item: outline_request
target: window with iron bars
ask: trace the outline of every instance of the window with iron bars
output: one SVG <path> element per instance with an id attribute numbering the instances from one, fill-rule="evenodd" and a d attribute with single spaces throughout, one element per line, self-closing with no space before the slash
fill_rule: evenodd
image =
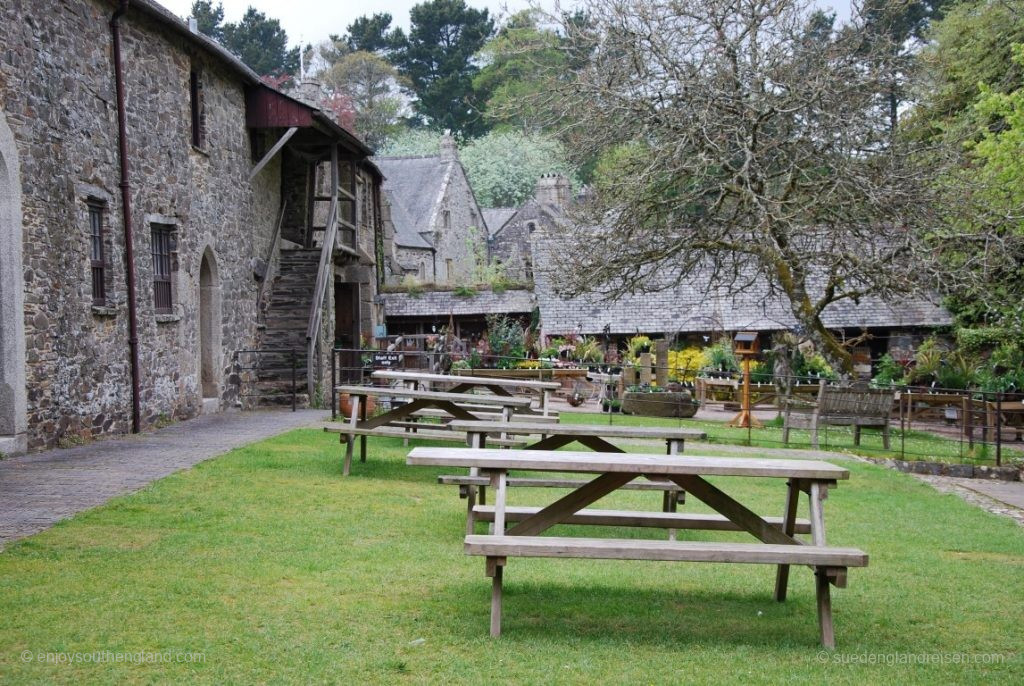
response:
<path id="1" fill-rule="evenodd" d="M 173 238 L 173 226 L 167 225 L 154 224 L 151 228 L 152 243 L 153 285 L 155 313 L 160 314 L 173 314 L 172 286 L 171 281 L 171 269 Z"/>
<path id="2" fill-rule="evenodd" d="M 106 281 L 106 259 L 104 241 L 104 220 L 105 206 L 99 202 L 89 202 L 87 206 L 88 210 L 90 237 L 90 255 L 92 300 L 94 305 L 103 306 L 107 304 Z"/>

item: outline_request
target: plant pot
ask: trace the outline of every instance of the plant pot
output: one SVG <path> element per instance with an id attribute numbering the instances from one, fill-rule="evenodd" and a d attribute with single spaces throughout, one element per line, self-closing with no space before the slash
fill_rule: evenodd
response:
<path id="1" fill-rule="evenodd" d="M 351 418 L 352 408 L 352 401 L 350 393 L 340 393 L 338 397 L 338 409 L 340 414 L 346 418 Z M 364 396 L 362 402 L 365 406 L 366 416 L 369 417 L 376 410 L 376 399 L 372 396 Z"/>
<path id="2" fill-rule="evenodd" d="M 571 393 L 567 398 L 567 403 L 572 407 L 579 407 L 584 403 L 585 399 L 583 395 L 579 393 Z"/>
<path id="3" fill-rule="evenodd" d="M 649 416 L 687 418 L 693 417 L 696 413 L 698 406 L 689 392 L 684 391 L 680 392 L 626 392 L 623 397 L 622 404 L 622 413 Z"/>

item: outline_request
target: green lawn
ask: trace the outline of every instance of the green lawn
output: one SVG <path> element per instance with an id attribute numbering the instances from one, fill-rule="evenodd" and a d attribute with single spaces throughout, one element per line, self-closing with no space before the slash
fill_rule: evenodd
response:
<path id="1" fill-rule="evenodd" d="M 878 429 L 862 429 L 861 446 L 854 445 L 852 430 L 848 427 L 831 426 L 819 433 L 820 448 L 864 456 L 947 462 L 960 462 L 987 465 L 995 464 L 995 446 L 976 444 L 974 450 L 956 440 L 924 431 L 912 430 L 906 432 L 905 440 L 901 440 L 901 433 L 897 425 L 891 431 L 891 450 L 884 450 L 881 433 Z M 659 426 L 682 426 L 700 429 L 706 432 L 711 443 L 750 445 L 777 448 L 810 448 L 810 433 L 805 430 L 792 430 L 788 447 L 782 443 L 782 428 L 772 425 L 750 430 L 728 427 L 722 422 L 687 419 L 672 419 L 612 414 L 611 421 L 618 425 Z M 576 423 L 600 424 L 609 422 L 609 415 L 598 413 L 564 413 L 564 421 Z M 1024 458 L 1024 448 L 1019 444 L 1003 444 L 1003 463 Z M 904 454 L 901 458 L 901 446 Z"/>
<path id="2" fill-rule="evenodd" d="M 850 571 L 850 587 L 833 591 L 838 650 L 820 652 L 811 571 L 794 568 L 789 600 L 781 605 L 770 600 L 775 570 L 762 566 L 571 560 L 511 560 L 506 572 L 504 636 L 497 642 L 488 638 L 489 586 L 482 559 L 463 556 L 464 506 L 453 488 L 435 484 L 440 470 L 406 467 L 400 440 L 370 439 L 370 460 L 342 479 L 337 438 L 307 429 L 232 452 L 16 544 L 0 553 L 0 683 L 440 683 L 824 683 L 1023 683 L 1024 529 L 896 472 L 850 461 L 851 479 L 832 492 L 826 504 L 830 543 L 860 547 L 871 555 L 870 567 Z M 22 661 L 21 654 L 182 651 L 204 653 L 202 664 L 50 664 Z M 765 480 L 724 480 L 715 483 L 765 513 L 782 513 L 783 485 Z M 613 506 L 658 508 L 658 494 L 616 493 Z M 1003 664 L 955 664 L 964 655 L 1003 655 Z M 850 664 L 863 659 L 947 661 L 943 664 Z M 553 492 L 514 492 L 513 502 L 539 502 Z M 660 531 L 615 534 L 660 537 Z"/>

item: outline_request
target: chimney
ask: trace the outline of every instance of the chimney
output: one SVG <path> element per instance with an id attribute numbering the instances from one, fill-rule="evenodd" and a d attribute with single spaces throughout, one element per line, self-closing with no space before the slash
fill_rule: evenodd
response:
<path id="1" fill-rule="evenodd" d="M 457 146 L 454 138 L 451 134 L 451 130 L 445 130 L 440 142 L 440 156 L 443 162 L 455 162 L 459 161 L 459 156 Z"/>
<path id="2" fill-rule="evenodd" d="M 535 198 L 538 204 L 554 206 L 558 208 L 565 208 L 570 203 L 572 196 L 572 190 L 571 183 L 564 175 L 551 173 L 553 174 L 543 174 L 537 181 Z"/>
<path id="3" fill-rule="evenodd" d="M 325 98 L 325 93 L 321 83 L 315 79 L 307 78 L 302 80 L 300 84 L 290 92 L 291 96 L 313 107 L 320 108 Z"/>

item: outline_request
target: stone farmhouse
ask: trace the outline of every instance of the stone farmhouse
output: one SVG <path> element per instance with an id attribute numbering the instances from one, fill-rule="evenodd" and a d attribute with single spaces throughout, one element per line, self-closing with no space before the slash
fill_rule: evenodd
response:
<path id="1" fill-rule="evenodd" d="M 381 219 L 380 173 L 363 144 L 321 110 L 269 87 L 232 55 L 150 0 L 42 0 L 0 4 L 0 219 L 0 452 L 8 454 L 102 434 L 137 431 L 165 418 L 179 419 L 252 402 L 253 395 L 279 393 L 291 371 L 291 351 L 296 350 L 299 379 L 307 395 L 323 387 L 331 343 L 368 336 L 379 319 L 377 265 L 389 249 Z"/>
<path id="2" fill-rule="evenodd" d="M 385 178 L 383 188 L 390 207 L 390 220 L 393 225 L 395 262 L 391 270 L 398 280 L 409 274 L 421 283 L 450 284 L 469 283 L 475 267 L 477 250 L 486 251 L 486 230 L 480 208 L 459 158 L 456 143 L 449 133 L 442 137 L 439 154 L 434 156 L 378 157 L 374 159 Z"/>

